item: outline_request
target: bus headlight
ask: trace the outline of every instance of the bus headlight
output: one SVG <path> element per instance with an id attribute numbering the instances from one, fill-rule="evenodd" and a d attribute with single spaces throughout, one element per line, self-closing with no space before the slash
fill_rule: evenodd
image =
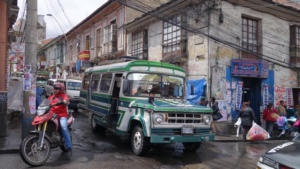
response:
<path id="1" fill-rule="evenodd" d="M 211 123 L 211 115 L 204 115 L 203 120 L 204 118 L 204 123 L 208 125 L 212 124 Z"/>
<path id="2" fill-rule="evenodd" d="M 164 118 L 162 114 L 156 113 L 153 115 L 153 120 L 155 124 L 161 124 Z"/>

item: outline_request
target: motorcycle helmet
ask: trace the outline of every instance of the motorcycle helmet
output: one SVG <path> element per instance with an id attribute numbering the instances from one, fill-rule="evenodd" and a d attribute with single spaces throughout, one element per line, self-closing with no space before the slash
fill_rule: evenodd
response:
<path id="1" fill-rule="evenodd" d="M 60 91 L 60 93 L 64 93 L 65 91 L 65 86 L 61 83 L 57 82 L 59 83 L 55 83 L 54 88 L 55 89 L 61 90 Z"/>

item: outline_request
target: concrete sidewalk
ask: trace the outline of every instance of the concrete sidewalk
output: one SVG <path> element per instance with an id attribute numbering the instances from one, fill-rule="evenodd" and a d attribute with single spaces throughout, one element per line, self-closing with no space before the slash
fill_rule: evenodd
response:
<path id="1" fill-rule="evenodd" d="M 8 122 L 7 127 L 7 136 L 5 137 L 0 137 L 0 154 L 11 153 L 15 153 L 19 152 L 19 148 L 21 141 L 21 124 L 19 120 L 15 120 L 11 122 Z"/>

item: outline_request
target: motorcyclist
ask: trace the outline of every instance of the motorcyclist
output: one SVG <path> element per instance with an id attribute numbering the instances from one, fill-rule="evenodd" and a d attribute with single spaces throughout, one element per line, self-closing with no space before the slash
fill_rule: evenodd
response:
<path id="1" fill-rule="evenodd" d="M 67 119 L 68 115 L 67 110 L 67 106 L 66 106 L 69 102 L 69 98 L 65 93 L 65 88 L 63 84 L 61 83 L 56 83 L 54 86 L 54 94 L 48 98 L 50 101 L 50 105 L 57 104 L 59 104 L 52 107 L 50 108 L 52 109 L 49 110 L 58 115 L 59 120 L 60 124 L 60 128 L 64 139 L 64 143 L 66 148 L 69 155 L 71 155 L 72 151 L 72 145 L 69 130 L 68 131 Z"/>

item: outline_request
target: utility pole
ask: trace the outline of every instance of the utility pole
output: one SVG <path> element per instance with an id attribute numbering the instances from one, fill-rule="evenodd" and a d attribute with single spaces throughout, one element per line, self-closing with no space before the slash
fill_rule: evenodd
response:
<path id="1" fill-rule="evenodd" d="M 36 32 L 37 26 L 37 0 L 27 0 L 27 13 L 26 17 L 25 40 L 25 51 L 24 74 L 24 80 L 23 84 L 24 96 L 23 102 L 24 108 L 22 119 L 22 138 L 26 137 L 31 129 L 35 128 L 31 125 L 34 114 L 36 113 L 36 85 L 37 63 L 37 30 Z"/>

